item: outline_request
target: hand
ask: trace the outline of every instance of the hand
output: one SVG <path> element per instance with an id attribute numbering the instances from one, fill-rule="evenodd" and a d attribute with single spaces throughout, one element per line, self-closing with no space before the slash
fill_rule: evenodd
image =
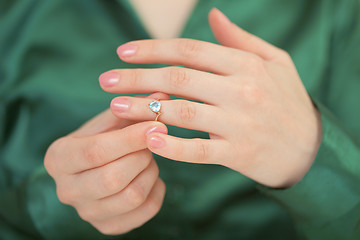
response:
<path id="1" fill-rule="evenodd" d="M 219 164 L 235 170 L 264 185 L 279 188 L 289 187 L 301 180 L 310 167 L 317 153 L 321 139 L 320 117 L 303 85 L 290 56 L 284 51 L 244 31 L 231 22 L 216 8 L 209 13 L 209 22 L 215 37 L 224 46 L 190 39 L 149 40 L 134 41 L 118 47 L 118 54 L 122 60 L 131 63 L 156 63 L 182 65 L 190 68 L 174 67 L 175 66 L 155 69 L 120 69 L 107 72 L 100 76 L 100 82 L 103 89 L 109 92 L 122 93 L 149 92 L 157 91 L 203 102 L 199 103 L 185 100 L 162 101 L 162 114 L 158 119 L 163 123 L 206 132 L 210 134 L 210 139 L 183 139 L 159 133 L 153 133 L 147 136 L 147 145 L 152 152 L 173 160 L 196 163 Z M 147 108 L 150 100 L 127 97 L 119 97 L 112 100 L 111 109 L 117 117 L 131 119 L 154 119 L 155 115 Z M 123 109 L 127 102 L 130 107 Z"/>
<path id="2" fill-rule="evenodd" d="M 167 134 L 167 127 L 161 123 L 151 122 L 136 123 L 132 121 L 117 119 L 108 109 L 92 119 L 76 131 L 55 141 L 48 149 L 44 161 L 45 168 L 54 179 L 56 183 L 58 197 L 61 202 L 73 206 L 77 211 L 81 218 L 90 223 L 102 233 L 112 235 L 125 233 L 145 223 L 157 213 L 161 207 L 165 192 L 165 184 L 158 176 L 159 172 L 158 167 L 146 145 L 146 131 L 159 131 Z M 171 99 L 168 95 L 157 93 L 147 98 Z"/>

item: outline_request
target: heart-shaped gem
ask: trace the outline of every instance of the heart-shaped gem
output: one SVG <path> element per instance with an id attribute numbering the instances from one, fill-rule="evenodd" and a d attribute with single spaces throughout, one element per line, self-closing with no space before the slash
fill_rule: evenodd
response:
<path id="1" fill-rule="evenodd" d="M 152 102 L 149 104 L 150 109 L 155 113 L 158 113 L 160 111 L 161 105 L 160 101 L 156 100 Z"/>

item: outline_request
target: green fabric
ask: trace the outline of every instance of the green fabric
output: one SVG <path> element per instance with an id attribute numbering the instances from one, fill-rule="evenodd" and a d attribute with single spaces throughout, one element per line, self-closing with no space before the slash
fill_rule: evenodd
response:
<path id="1" fill-rule="evenodd" d="M 221 166 L 181 163 L 155 156 L 160 169 L 160 175 L 168 187 L 163 207 L 157 216 L 141 227 L 114 239 L 342 239 L 360 239 L 360 129 L 360 37 L 359 0 L 325 0 L 321 1 L 307 0 L 290 1 L 286 0 L 200 0 L 180 36 L 212 42 L 216 42 L 208 25 L 207 16 L 210 9 L 215 6 L 224 12 L 232 21 L 252 33 L 289 52 L 310 95 L 321 113 L 323 128 L 323 137 L 319 152 L 310 170 L 300 182 L 291 188 L 282 190 L 264 187 L 236 172 Z M 84 122 L 109 107 L 109 103 L 116 94 L 105 93 L 99 86 L 98 77 L 102 72 L 115 68 L 162 67 L 166 65 L 133 65 L 120 61 L 115 53 L 116 48 L 127 41 L 150 38 L 129 3 L 123 0 L 48 0 L 1 0 L 0 5 L 0 239 L 110 239 L 79 218 L 74 208 L 60 203 L 56 197 L 55 183 L 43 168 L 43 158 L 46 150 L 52 141 L 76 129 Z M 206 133 L 169 126 L 169 134 L 189 138 L 199 137 L 208 138 Z"/>

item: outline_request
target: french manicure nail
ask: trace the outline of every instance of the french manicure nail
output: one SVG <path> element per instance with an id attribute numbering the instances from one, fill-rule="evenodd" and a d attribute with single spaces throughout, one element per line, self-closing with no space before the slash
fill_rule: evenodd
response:
<path id="1" fill-rule="evenodd" d="M 99 78 L 100 84 L 105 87 L 111 87 L 117 84 L 119 80 L 119 74 L 116 72 L 106 72 L 102 74 L 101 74 Z"/>
<path id="2" fill-rule="evenodd" d="M 165 146 L 165 141 L 161 138 L 157 136 L 154 136 L 149 139 L 150 143 L 149 143 L 152 148 L 161 148 Z"/>
<path id="3" fill-rule="evenodd" d="M 151 128 L 146 132 L 146 135 L 150 135 L 148 134 L 156 132 L 160 133 L 167 134 L 166 128 L 165 130 L 163 126 L 155 126 Z"/>
<path id="4" fill-rule="evenodd" d="M 116 98 L 112 101 L 112 105 L 115 110 L 119 112 L 125 112 L 129 110 L 130 106 L 130 101 L 128 99 L 124 98 Z"/>
<path id="5" fill-rule="evenodd" d="M 117 55 L 118 53 L 119 57 L 123 57 L 124 58 L 133 56 L 136 53 L 137 47 L 135 44 L 125 44 L 120 46 L 119 46 L 117 50 Z"/>

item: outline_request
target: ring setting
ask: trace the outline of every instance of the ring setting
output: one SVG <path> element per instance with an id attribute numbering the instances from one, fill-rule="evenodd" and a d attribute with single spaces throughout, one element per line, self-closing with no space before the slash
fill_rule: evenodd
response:
<path id="1" fill-rule="evenodd" d="M 162 114 L 160 110 L 161 110 L 161 104 L 159 100 L 158 99 L 153 101 L 149 104 L 149 106 L 152 112 L 153 112 L 157 114 L 155 120 L 153 121 L 157 121 L 159 116 Z"/>

